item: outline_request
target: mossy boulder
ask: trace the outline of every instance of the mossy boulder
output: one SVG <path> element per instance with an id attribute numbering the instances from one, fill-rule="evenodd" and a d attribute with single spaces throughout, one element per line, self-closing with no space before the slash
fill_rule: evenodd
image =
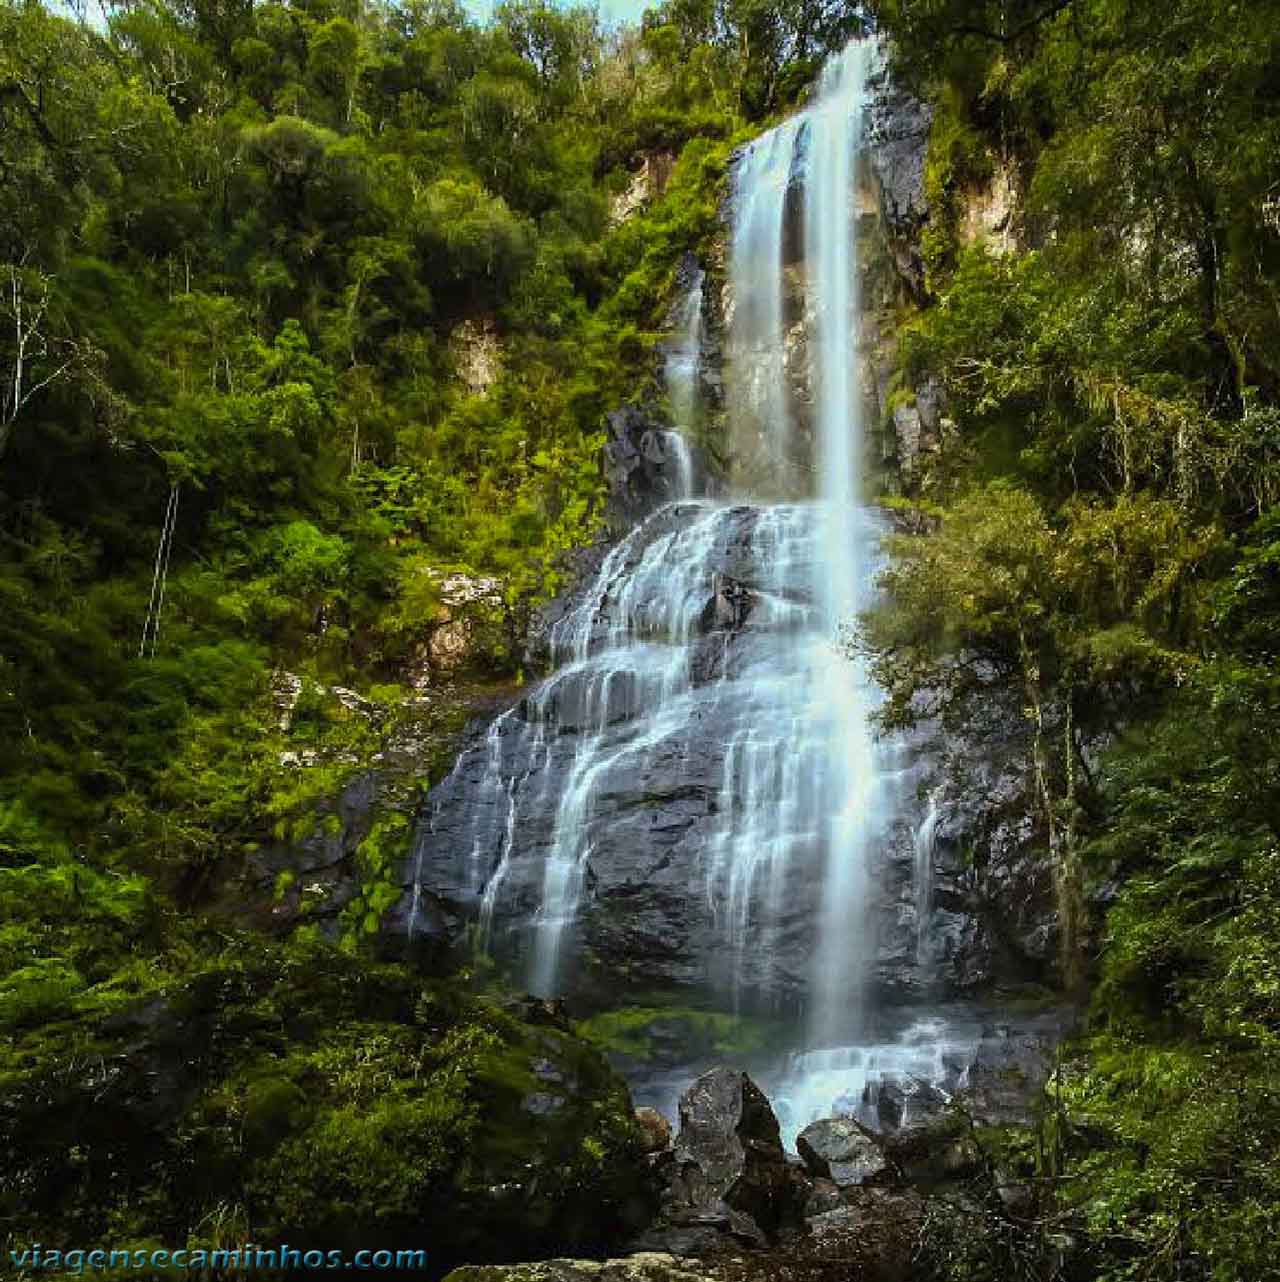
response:
<path id="1" fill-rule="evenodd" d="M 373 966 L 316 943 L 283 946 L 238 937 L 215 964 L 110 1016 L 83 1015 L 22 1033 L 0 1052 L 0 1215 L 49 1245 L 104 1240 L 209 1245 L 214 1217 L 229 1218 L 240 1240 L 349 1250 L 372 1246 L 425 1247 L 441 1272 L 456 1263 L 599 1250 L 639 1229 L 650 1210 L 642 1145 L 625 1086 L 596 1051 L 555 1020 L 535 1025 L 454 985 L 425 983 L 399 967 Z"/>
<path id="2" fill-rule="evenodd" d="M 625 1258 L 605 1261 L 561 1259 L 499 1267 L 487 1266 L 461 1268 L 448 1275 L 444 1282 L 711 1282 L 722 1274 L 702 1266 L 698 1262 L 663 1253 L 640 1253 Z"/>

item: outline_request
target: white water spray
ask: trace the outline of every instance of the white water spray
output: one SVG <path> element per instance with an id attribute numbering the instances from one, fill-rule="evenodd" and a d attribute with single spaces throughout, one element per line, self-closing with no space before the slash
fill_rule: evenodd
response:
<path id="1" fill-rule="evenodd" d="M 672 431 L 662 440 L 679 498 L 611 548 L 575 608 L 550 630 L 553 675 L 494 726 L 465 769 L 483 793 L 466 833 L 464 893 L 473 898 L 483 938 L 524 936 L 523 965 L 529 986 L 546 997 L 564 991 L 590 915 L 594 865 L 606 855 L 619 801 L 648 780 L 688 782 L 688 835 L 672 850 L 717 939 L 708 987 L 736 1008 L 807 1003 L 811 1049 L 845 1047 L 860 1034 L 861 996 L 870 959 L 870 866 L 891 812 L 886 766 L 871 729 L 877 694 L 866 673 L 839 646 L 839 632 L 869 600 L 883 523 L 860 503 L 862 442 L 855 187 L 871 50 L 854 44 L 826 70 L 811 108 L 748 145 L 736 164 L 730 260 L 729 404 L 737 505 L 692 500 L 693 468 L 684 434 Z M 696 420 L 704 281 L 695 276 L 677 309 L 665 372 L 670 400 L 681 428 Z M 813 431 L 804 432 L 788 386 L 786 340 L 797 317 L 807 317 Z"/>
<path id="2" fill-rule="evenodd" d="M 825 632 L 814 655 L 826 690 L 832 773 L 823 898 L 815 960 L 811 1030 L 816 1045 L 833 1044 L 855 1018 L 869 953 L 868 864 L 873 843 L 884 834 L 886 800 L 871 720 L 877 694 L 862 665 L 833 650 L 840 631 L 867 602 L 873 567 L 859 561 L 855 529 L 863 442 L 858 340 L 858 259 L 855 220 L 855 169 L 863 133 L 872 45 L 857 41 L 826 66 L 807 120 L 809 139 L 805 177 L 805 242 L 811 317 L 810 346 L 816 415 L 823 542 L 815 586 Z"/>
<path id="3" fill-rule="evenodd" d="M 804 495 L 793 469 L 792 419 L 786 376 L 784 332 L 786 284 L 784 277 L 786 219 L 802 119 L 796 116 L 755 140 L 744 149 L 734 171 L 734 217 L 729 269 L 732 312 L 729 321 L 731 376 L 730 447 L 734 456 L 735 479 L 744 492 L 754 497 L 793 498 Z"/>

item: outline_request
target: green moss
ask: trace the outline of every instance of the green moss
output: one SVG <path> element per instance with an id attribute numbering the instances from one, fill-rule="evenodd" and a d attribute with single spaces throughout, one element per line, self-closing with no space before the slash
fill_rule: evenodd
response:
<path id="1" fill-rule="evenodd" d="M 760 1052 L 768 1046 L 775 1031 L 770 1023 L 754 1018 L 677 1006 L 628 1006 L 600 1013 L 576 1025 L 578 1034 L 607 1052 L 641 1060 L 653 1058 L 658 1052 L 657 1026 L 661 1026 L 660 1039 L 669 1046 L 675 1042 L 692 1058 L 709 1055 L 740 1059 Z"/>

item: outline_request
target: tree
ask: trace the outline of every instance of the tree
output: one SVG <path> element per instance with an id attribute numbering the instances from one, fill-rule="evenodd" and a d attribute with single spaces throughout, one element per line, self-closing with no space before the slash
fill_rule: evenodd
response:
<path id="1" fill-rule="evenodd" d="M 4 453 L 19 419 L 34 400 L 56 384 L 93 380 L 95 351 L 87 341 L 64 333 L 56 312 L 55 280 L 40 269 L 26 264 L 26 255 L 17 263 L 8 263 L 0 271 L 0 389 L 0 458 Z"/>

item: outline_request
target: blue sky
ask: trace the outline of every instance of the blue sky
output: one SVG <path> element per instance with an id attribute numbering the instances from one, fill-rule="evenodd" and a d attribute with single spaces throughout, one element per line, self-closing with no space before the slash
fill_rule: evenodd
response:
<path id="1" fill-rule="evenodd" d="M 638 22 L 646 8 L 655 6 L 658 0 L 598 0 L 598 7 L 602 17 L 607 21 L 629 20 Z M 466 8 L 479 19 L 487 18 L 500 0 L 464 0 Z M 68 13 L 68 7 L 63 0 L 45 0 L 55 12 Z M 101 20 L 97 4 L 90 0 L 88 7 L 91 19 L 96 26 Z M 572 0 L 557 0 L 568 8 Z"/>
<path id="2" fill-rule="evenodd" d="M 598 0 L 598 5 L 602 18 L 608 21 L 630 20 L 638 21 L 647 8 L 656 6 L 657 0 Z M 500 0 L 464 0 L 468 10 L 481 19 L 487 18 Z M 570 0 L 557 0 L 568 7 Z"/>

